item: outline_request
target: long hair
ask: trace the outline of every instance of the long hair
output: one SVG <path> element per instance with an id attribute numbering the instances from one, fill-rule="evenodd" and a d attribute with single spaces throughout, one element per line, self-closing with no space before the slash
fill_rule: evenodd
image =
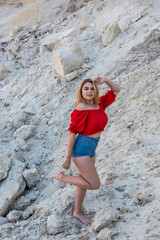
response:
<path id="1" fill-rule="evenodd" d="M 86 103 L 86 100 L 83 98 L 82 93 L 82 89 L 85 83 L 88 82 L 92 83 L 93 84 L 94 92 L 94 97 L 93 101 L 94 105 L 98 106 L 99 96 L 99 90 L 97 84 L 91 79 L 84 79 L 80 85 L 78 89 L 77 96 L 76 106 L 77 106 L 79 102 L 83 102 Z"/>

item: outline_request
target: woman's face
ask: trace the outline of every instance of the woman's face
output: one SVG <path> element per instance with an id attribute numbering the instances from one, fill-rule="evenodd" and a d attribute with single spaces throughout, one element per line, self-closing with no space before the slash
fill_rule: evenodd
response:
<path id="1" fill-rule="evenodd" d="M 82 88 L 82 95 L 85 100 L 89 101 L 93 100 L 95 92 L 94 93 L 94 88 L 92 83 L 91 82 L 88 82 L 84 83 L 84 84 Z"/>

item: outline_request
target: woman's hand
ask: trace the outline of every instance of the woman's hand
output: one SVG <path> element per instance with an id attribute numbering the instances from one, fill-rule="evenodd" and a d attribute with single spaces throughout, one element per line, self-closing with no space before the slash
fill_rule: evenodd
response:
<path id="1" fill-rule="evenodd" d="M 94 81 L 99 85 L 100 85 L 107 82 L 108 79 L 105 77 L 97 77 L 92 81 Z"/>
<path id="2" fill-rule="evenodd" d="M 70 167 L 71 162 L 71 158 L 69 157 L 65 157 L 65 158 L 64 162 L 60 165 L 65 169 L 69 169 Z"/>

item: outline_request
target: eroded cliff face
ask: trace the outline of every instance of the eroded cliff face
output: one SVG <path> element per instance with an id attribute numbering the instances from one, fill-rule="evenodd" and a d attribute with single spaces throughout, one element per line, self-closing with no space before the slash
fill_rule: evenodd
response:
<path id="1" fill-rule="evenodd" d="M 105 0 L 83 1 L 49 1 L 0 1 L 0 60 L 0 108 L 1 112 L 0 127 L 0 238 L 14 240 L 20 239 L 27 240 L 66 239 L 127 240 L 158 240 L 160 235 L 159 194 L 160 159 L 159 114 L 160 101 L 159 44 L 160 39 L 159 28 L 159 1 L 109 1 Z M 72 217 L 74 202 L 75 187 L 70 185 L 51 180 L 49 176 L 61 170 L 60 166 L 65 155 L 71 113 L 75 107 L 77 89 L 83 78 L 93 77 L 106 75 L 121 86 L 121 90 L 116 100 L 106 111 L 109 121 L 101 137 L 97 151 L 96 166 L 102 183 L 100 189 L 93 191 L 88 191 L 84 203 L 84 214 L 93 219 L 91 227 L 85 226 Z M 73 164 L 66 174 L 76 174 L 77 170 Z M 100 96 L 109 89 L 103 84 L 100 88 Z"/>

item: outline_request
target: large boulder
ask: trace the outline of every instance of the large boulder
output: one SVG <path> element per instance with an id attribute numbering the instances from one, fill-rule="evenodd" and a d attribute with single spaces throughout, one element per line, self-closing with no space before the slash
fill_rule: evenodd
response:
<path id="1" fill-rule="evenodd" d="M 63 81 L 67 82 L 72 80 L 76 78 L 77 76 L 78 78 L 78 74 L 77 71 L 73 71 L 75 72 L 72 72 L 68 74 L 63 77 Z"/>
<path id="2" fill-rule="evenodd" d="M 112 43 L 115 38 L 121 33 L 121 30 L 118 24 L 116 23 L 112 24 L 111 26 L 105 25 L 107 26 L 103 26 L 102 31 L 102 44 L 105 46 L 107 46 Z"/>
<path id="3" fill-rule="evenodd" d="M 0 148 L 0 181 L 7 177 L 8 172 L 11 166 L 11 160 L 3 151 L 2 153 Z"/>
<path id="4" fill-rule="evenodd" d="M 15 131 L 13 136 L 16 138 L 21 138 L 25 140 L 31 137 L 33 134 L 35 130 L 35 127 L 31 125 L 24 125 Z"/>
<path id="5" fill-rule="evenodd" d="M 23 173 L 23 175 L 27 183 L 28 188 L 29 187 L 33 187 L 32 186 L 36 185 L 37 181 L 39 180 L 39 176 L 38 172 L 36 168 L 31 168 L 33 169 L 25 169 Z"/>
<path id="6" fill-rule="evenodd" d="M 21 196 L 21 197 L 17 199 L 12 208 L 12 209 L 20 211 L 23 210 L 25 210 L 31 203 L 30 199 L 26 198 L 25 196 Z"/>
<path id="7" fill-rule="evenodd" d="M 24 141 L 29 138 L 34 134 L 35 128 L 34 126 L 30 125 L 23 125 L 23 126 L 16 130 L 13 135 L 17 142 L 19 146 L 22 150 L 29 150 L 29 147 L 28 144 Z"/>
<path id="8" fill-rule="evenodd" d="M 11 222 L 17 222 L 20 218 L 22 214 L 22 211 L 12 210 L 12 212 L 11 210 L 7 216 L 8 220 Z"/>
<path id="9" fill-rule="evenodd" d="M 118 217 L 116 213 L 111 209 L 102 209 L 96 213 L 94 217 L 92 225 L 92 229 L 97 232 L 98 232 L 103 229 L 110 226 L 111 223 L 116 221 Z"/>
<path id="10" fill-rule="evenodd" d="M 96 239 L 97 240 L 105 240 L 103 239 L 108 240 L 112 240 L 112 234 L 109 228 L 105 228 L 103 229 L 97 234 Z"/>
<path id="11" fill-rule="evenodd" d="M 62 77 L 78 69 L 82 66 L 83 62 L 83 53 L 81 47 L 79 43 L 74 41 L 64 41 L 57 45 L 56 44 L 55 50 L 54 48 L 53 55 L 54 63 L 56 68 L 56 72 Z"/>
<path id="12" fill-rule="evenodd" d="M 13 126 L 15 131 L 24 125 L 27 120 L 27 116 L 26 115 L 23 111 L 18 109 L 15 113 L 16 114 L 11 115 L 10 119 L 9 117 L 9 121 Z"/>
<path id="13" fill-rule="evenodd" d="M 61 220 L 58 216 L 59 215 L 52 215 L 48 217 L 47 224 L 47 231 L 49 235 L 56 235 L 63 232 L 64 231 L 64 227 Z"/>
<path id="14" fill-rule="evenodd" d="M 11 168 L 8 174 L 8 177 L 1 182 L 0 187 L 0 216 L 5 216 L 8 212 L 15 201 L 23 192 L 26 186 L 26 183 L 23 178 L 22 173 L 25 167 L 25 164 L 17 160 L 14 160 L 12 164 Z"/>

